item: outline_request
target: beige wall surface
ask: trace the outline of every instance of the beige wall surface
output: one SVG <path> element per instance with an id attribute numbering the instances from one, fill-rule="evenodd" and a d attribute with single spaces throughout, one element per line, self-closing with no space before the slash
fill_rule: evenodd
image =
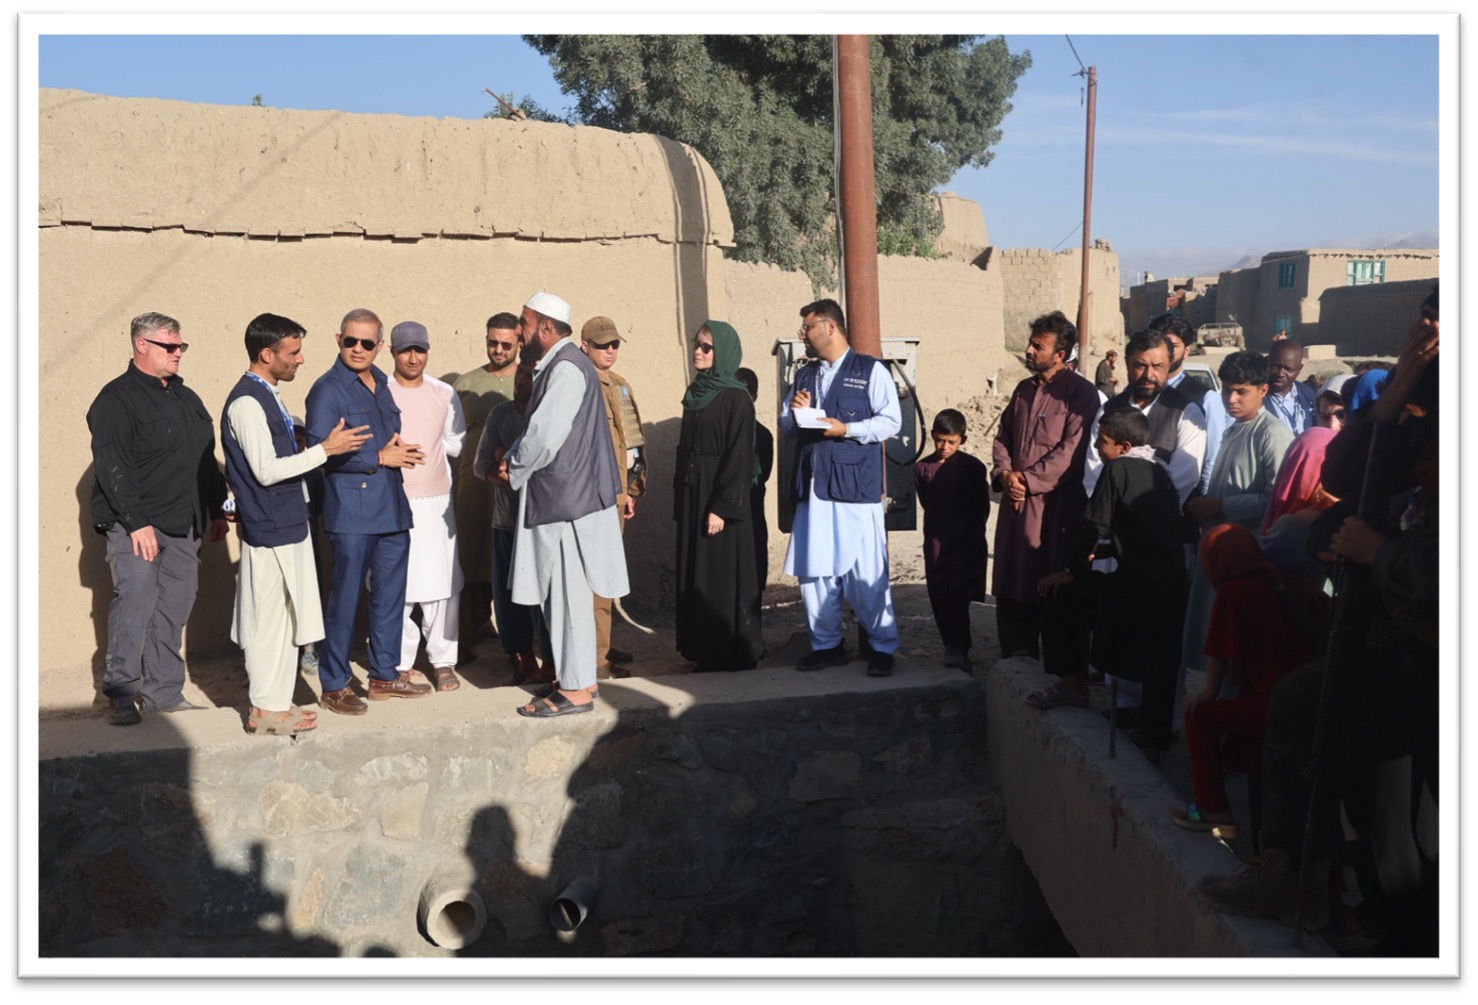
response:
<path id="1" fill-rule="evenodd" d="M 103 227 L 180 227 L 193 232 L 287 238 L 340 233 L 409 240 L 434 235 L 477 237 L 508 236 L 568 240 L 654 237 L 664 241 L 731 244 L 732 226 L 719 183 L 706 162 L 689 148 L 663 137 L 542 123 L 316 112 L 104 97 L 73 90 L 40 90 L 40 223 L 75 223 Z"/>
<path id="2" fill-rule="evenodd" d="M 312 382 L 333 359 L 332 335 L 346 310 L 367 305 L 389 325 L 410 318 L 426 324 L 432 336 L 431 373 L 450 376 L 484 362 L 483 323 L 496 310 L 516 310 L 533 290 L 548 289 L 571 301 L 577 326 L 594 313 L 608 314 L 632 338 L 617 367 L 633 380 L 655 459 L 652 496 L 630 530 L 631 553 L 652 558 L 632 565 L 634 588 L 659 593 L 670 561 L 670 482 L 661 459 L 675 447 L 677 404 L 688 377 L 684 336 L 725 303 L 720 246 L 731 239 L 726 204 L 707 164 L 689 149 L 663 139 L 538 124 L 359 116 L 106 98 L 75 92 L 41 92 L 40 260 L 41 392 L 46 450 L 40 451 L 40 654 L 44 665 L 101 669 L 111 588 L 101 538 L 90 528 L 91 456 L 85 413 L 98 389 L 128 365 L 128 319 L 150 309 L 177 317 L 192 348 L 180 371 L 215 416 L 246 363 L 241 340 L 247 320 L 264 310 L 284 314 L 308 327 L 307 365 L 284 395 L 290 407 L 300 409 Z M 228 647 L 236 547 L 204 545 L 200 592 L 186 644 L 197 653 Z"/>

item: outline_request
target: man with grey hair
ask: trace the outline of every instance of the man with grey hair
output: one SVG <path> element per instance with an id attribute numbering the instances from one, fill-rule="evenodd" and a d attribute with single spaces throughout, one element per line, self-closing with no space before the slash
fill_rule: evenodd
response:
<path id="1" fill-rule="evenodd" d="M 549 629 L 558 679 L 517 711 L 528 717 L 547 717 L 591 711 L 597 692 L 594 594 L 617 599 L 629 592 L 617 497 L 622 487 L 608 430 L 599 377 L 592 362 L 573 344 L 569 303 L 547 292 L 536 292 L 524 304 L 518 328 L 520 339 L 538 355 L 526 429 L 498 466 L 498 479 L 520 493 L 511 577 L 512 599 L 517 603 L 540 606 Z"/>
<path id="2" fill-rule="evenodd" d="M 346 313 L 338 332 L 339 356 L 311 388 L 306 403 L 309 446 L 324 443 L 342 420 L 350 428 L 369 426 L 370 438 L 354 451 L 330 457 L 326 462 L 323 525 L 333 547 L 334 561 L 324 616 L 325 637 L 318 656 L 323 707 L 344 715 L 364 715 L 368 707 L 350 686 L 349 657 L 358 602 L 368 572 L 372 580 L 369 603 L 368 692 L 370 700 L 424 697 L 432 688 L 397 670 L 412 518 L 400 470 L 420 464 L 425 458 L 419 446 L 401 441 L 401 415 L 387 386 L 387 376 L 373 363 L 383 345 L 383 327 L 377 315 L 363 307 Z"/>
<path id="3" fill-rule="evenodd" d="M 140 703 L 145 712 L 171 712 L 197 709 L 182 694 L 186 667 L 181 650 L 184 630 L 197 593 L 200 537 L 208 528 L 211 542 L 223 541 L 228 528 L 223 513 L 227 485 L 214 457 L 215 427 L 202 401 L 177 375 L 188 344 L 182 341 L 179 321 L 152 311 L 134 318 L 130 324 L 131 360 L 124 373 L 103 387 L 88 410 L 95 479 L 91 505 L 93 528 L 107 538 L 106 554 L 115 590 L 108 612 L 108 643 L 102 689 L 111 704 L 109 723 L 120 726 L 141 722 Z"/>

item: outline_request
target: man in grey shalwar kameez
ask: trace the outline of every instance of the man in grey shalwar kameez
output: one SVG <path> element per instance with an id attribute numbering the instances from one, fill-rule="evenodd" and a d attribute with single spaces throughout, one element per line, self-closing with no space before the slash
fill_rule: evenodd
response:
<path id="1" fill-rule="evenodd" d="M 524 304 L 518 330 L 521 340 L 540 351 L 529 408 L 527 428 L 500 466 L 500 474 L 520 496 L 510 582 L 514 602 L 540 606 L 551 635 L 558 680 L 532 703 L 517 709 L 524 716 L 547 717 L 591 710 L 597 691 L 593 595 L 617 598 L 630 592 L 616 502 L 620 484 L 608 436 L 599 380 L 592 364 L 571 340 L 569 303 L 546 292 L 537 292 Z"/>

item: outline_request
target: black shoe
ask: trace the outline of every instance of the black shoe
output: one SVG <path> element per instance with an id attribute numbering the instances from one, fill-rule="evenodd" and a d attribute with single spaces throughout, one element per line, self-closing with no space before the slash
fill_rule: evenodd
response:
<path id="1" fill-rule="evenodd" d="M 873 652 L 869 657 L 867 663 L 867 675 L 878 677 L 892 675 L 894 664 L 894 658 L 893 654 Z"/>
<path id="2" fill-rule="evenodd" d="M 198 710 L 204 710 L 206 706 L 200 706 L 193 704 L 187 699 L 181 698 L 181 700 L 170 707 L 150 710 L 162 713 L 171 713 Z"/>
<path id="3" fill-rule="evenodd" d="M 801 659 L 796 665 L 796 669 L 802 671 L 814 671 L 829 667 L 837 667 L 846 665 L 849 661 L 843 643 L 828 649 L 814 651 Z"/>
<path id="4" fill-rule="evenodd" d="M 140 723 L 142 719 L 141 713 L 133 701 L 129 699 L 128 703 L 113 703 L 108 716 L 109 724 L 121 726 Z"/>

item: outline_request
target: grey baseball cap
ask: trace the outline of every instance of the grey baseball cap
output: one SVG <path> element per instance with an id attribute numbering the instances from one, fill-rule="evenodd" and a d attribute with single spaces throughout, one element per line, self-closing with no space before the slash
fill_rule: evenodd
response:
<path id="1" fill-rule="evenodd" d="M 418 322 L 410 321 L 404 321 L 394 326 L 391 335 L 390 346 L 392 353 L 404 349 L 414 347 L 429 350 L 429 337 L 426 327 Z"/>

